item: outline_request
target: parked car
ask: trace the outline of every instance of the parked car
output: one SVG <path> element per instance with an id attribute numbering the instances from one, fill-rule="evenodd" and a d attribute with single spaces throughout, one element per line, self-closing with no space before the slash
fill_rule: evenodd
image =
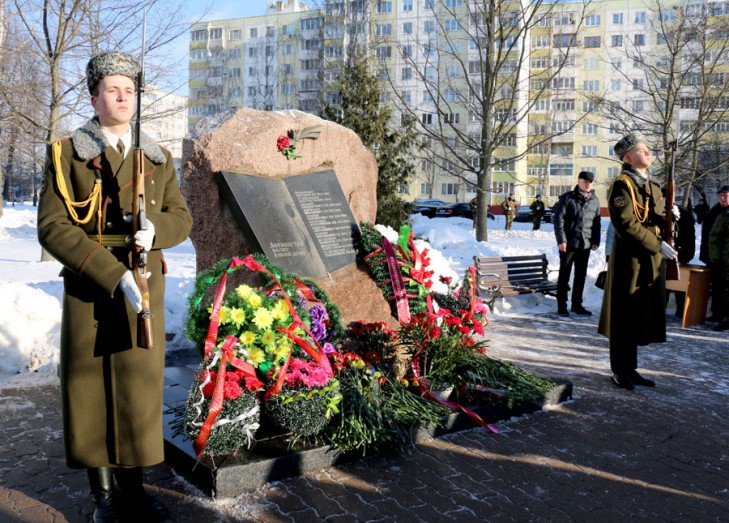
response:
<path id="1" fill-rule="evenodd" d="M 514 217 L 514 221 L 519 222 L 533 222 L 533 214 L 531 210 L 528 205 L 522 205 L 518 207 L 516 213 Z M 542 220 L 547 223 L 551 223 L 551 220 L 553 212 L 551 208 L 545 206 L 545 213 Z"/>
<path id="2" fill-rule="evenodd" d="M 436 217 L 461 217 L 473 219 L 473 209 L 468 203 L 462 202 L 451 203 L 437 209 Z"/>
<path id="3" fill-rule="evenodd" d="M 430 217 L 435 217 L 437 209 L 441 207 L 447 205 L 445 201 L 437 199 L 419 199 L 412 202 L 412 214 L 417 214 L 418 213 Z"/>

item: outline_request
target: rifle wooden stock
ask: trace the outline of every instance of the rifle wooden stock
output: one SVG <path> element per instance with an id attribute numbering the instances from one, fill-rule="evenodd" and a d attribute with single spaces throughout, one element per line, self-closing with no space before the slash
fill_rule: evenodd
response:
<path id="1" fill-rule="evenodd" d="M 675 229 L 673 211 L 673 207 L 675 204 L 675 195 L 676 191 L 674 174 L 675 160 L 675 152 L 677 148 L 677 141 L 675 140 L 670 144 L 672 152 L 671 164 L 666 183 L 666 193 L 665 197 L 666 201 L 665 230 L 665 241 L 669 246 L 674 247 L 673 237 L 675 233 Z M 672 260 L 666 260 L 666 280 L 680 280 L 680 274 L 677 257 Z"/>
<path id="2" fill-rule="evenodd" d="M 134 276 L 142 297 L 142 311 L 138 314 L 137 325 L 137 346 L 149 349 L 153 348 L 152 316 L 150 306 L 150 294 L 148 286 L 146 270 L 147 262 L 147 254 L 145 250 L 133 243 L 133 250 L 132 265 Z M 145 194 L 144 171 L 144 151 L 137 146 L 134 151 L 133 193 L 132 216 L 132 237 L 138 231 L 147 229 Z"/>

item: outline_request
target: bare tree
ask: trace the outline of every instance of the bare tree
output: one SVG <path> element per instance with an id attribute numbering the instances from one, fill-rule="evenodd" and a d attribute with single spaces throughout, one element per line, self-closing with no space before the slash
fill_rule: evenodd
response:
<path id="1" fill-rule="evenodd" d="M 725 172 L 729 164 L 729 150 L 726 146 L 726 134 L 729 130 L 729 122 L 726 118 L 729 110 L 729 79 L 725 71 L 729 56 L 729 22 L 725 16 L 715 16 L 713 4 L 691 4 L 665 8 L 657 1 L 650 9 L 649 26 L 657 41 L 656 46 L 648 46 L 646 40 L 649 35 L 638 33 L 622 37 L 624 46 L 609 47 L 608 61 L 612 68 L 616 86 L 625 81 L 631 89 L 606 94 L 602 99 L 596 100 L 616 131 L 641 130 L 653 148 L 661 153 L 669 150 L 670 141 L 678 140 L 678 150 L 676 156 L 676 179 L 683 192 L 683 202 L 688 203 L 694 186 L 700 189 L 707 180 L 712 181 Z M 670 157 L 661 154 L 663 175 L 667 175 Z"/>
<path id="2" fill-rule="evenodd" d="M 403 95 L 404 89 L 397 90 L 399 110 L 418 121 L 418 130 L 433 145 L 427 152 L 444 173 L 475 188 L 477 193 L 476 236 L 479 241 L 488 241 L 487 206 L 491 203 L 494 172 L 498 171 L 513 184 L 517 183 L 515 162 L 537 153 L 556 136 L 571 132 L 578 120 L 574 118 L 560 120 L 560 125 L 533 122 L 530 113 L 545 100 L 552 103 L 569 90 L 574 100 L 574 77 L 567 86 L 561 74 L 577 46 L 576 34 L 582 22 L 587 4 L 572 4 L 567 22 L 569 29 L 562 38 L 539 30 L 541 26 L 549 27 L 554 19 L 560 22 L 564 11 L 559 2 L 506 0 L 475 2 L 455 0 L 432 1 L 433 21 L 426 21 L 426 41 L 415 37 L 400 44 L 400 55 L 404 65 L 402 73 L 406 80 L 412 77 L 425 91 L 424 99 L 415 100 Z M 538 33 L 544 40 L 545 67 L 532 68 L 530 62 L 535 53 L 531 39 Z M 429 103 L 429 110 L 422 110 L 423 102 Z M 543 176 L 537 183 L 545 183 Z"/>

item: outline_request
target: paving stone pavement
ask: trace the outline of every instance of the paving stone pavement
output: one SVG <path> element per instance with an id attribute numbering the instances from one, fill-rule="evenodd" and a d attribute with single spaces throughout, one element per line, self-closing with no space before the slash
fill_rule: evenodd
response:
<path id="1" fill-rule="evenodd" d="M 596 334 L 596 318 L 565 318 L 544 314 L 495 318 L 487 333 L 491 353 L 540 374 L 567 379 L 574 383 L 574 399 L 558 407 L 500 423 L 501 432 L 498 436 L 477 428 L 422 443 L 410 455 L 380 455 L 268 485 L 234 499 L 210 500 L 163 464 L 146 471 L 147 488 L 170 508 L 173 522 L 278 522 L 537 521 L 729 521 L 729 335 L 702 327 L 681 330 L 676 322 L 670 322 L 668 343 L 639 348 L 641 371 L 659 384 L 653 389 L 620 390 L 608 381 L 607 341 Z M 68 469 L 64 464 L 57 382 L 48 379 L 20 388 L 0 386 L 0 522 L 88 522 L 91 511 L 85 472 Z"/>

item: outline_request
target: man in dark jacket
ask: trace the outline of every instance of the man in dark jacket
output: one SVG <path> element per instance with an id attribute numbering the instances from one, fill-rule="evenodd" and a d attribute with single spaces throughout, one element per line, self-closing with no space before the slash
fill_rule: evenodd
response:
<path id="1" fill-rule="evenodd" d="M 545 204 L 541 199 L 541 195 L 537 193 L 536 199 L 531 203 L 530 208 L 532 212 L 533 226 L 533 230 L 539 230 L 545 213 Z"/>
<path id="2" fill-rule="evenodd" d="M 630 390 L 636 385 L 655 387 L 655 381 L 644 378 L 637 371 L 637 346 L 666 341 L 665 295 L 665 259 L 675 259 L 677 252 L 663 240 L 665 222 L 663 201 L 660 186 L 650 180 L 648 171 L 652 162 L 650 150 L 640 135 L 630 133 L 617 142 L 614 148 L 616 156 L 623 161 L 622 171 L 614 181 L 609 191 L 607 204 L 611 222 L 615 230 L 614 246 L 611 254 L 598 331 L 609 339 L 611 378 L 616 386 Z"/>
<path id="3" fill-rule="evenodd" d="M 700 260 L 711 268 L 711 264 L 709 250 L 711 231 L 716 220 L 729 206 L 729 185 L 724 185 L 718 189 L 718 202 L 709 211 L 704 218 L 701 231 Z M 712 271 L 711 276 L 711 314 L 706 321 L 721 321 L 721 315 L 720 304 L 722 300 L 722 286 L 719 280 L 719 275 L 716 271 Z"/>
<path id="4" fill-rule="evenodd" d="M 712 272 L 712 281 L 714 292 L 712 296 L 712 308 L 719 323 L 714 328 L 715 332 L 729 330 L 729 207 L 723 207 L 722 211 L 715 220 L 709 236 L 709 259 Z M 729 194 L 729 185 L 721 188 L 727 192 L 721 194 Z"/>
<path id="5" fill-rule="evenodd" d="M 562 316 L 569 316 L 567 305 L 568 288 L 573 265 L 575 272 L 571 296 L 571 311 L 579 315 L 588 316 L 593 314 L 582 306 L 583 293 L 590 252 L 599 248 L 600 236 L 600 204 L 592 189 L 595 178 L 594 172 L 583 171 L 578 174 L 578 183 L 574 190 L 561 195 L 553 210 L 552 222 L 560 256 L 560 265 L 557 294 L 558 314 Z"/>
<path id="6" fill-rule="evenodd" d="M 94 56 L 87 65 L 87 82 L 96 116 L 71 134 L 71 138 L 53 142 L 47 158 L 38 208 L 38 234 L 41 245 L 63 265 L 64 288 L 60 362 L 61 408 L 67 466 L 87 469 L 94 506 L 93 522 L 116 521 L 158 521 L 167 518 L 167 509 L 144 491 L 142 467 L 156 465 L 164 460 L 162 417 L 165 347 L 164 310 L 165 262 L 161 251 L 187 239 L 193 221 L 178 185 L 171 154 L 142 133 L 140 140 L 146 197 L 147 230 L 139 230 L 133 238 L 129 219 L 132 213 L 134 160 L 130 122 L 135 113 L 139 64 L 132 56 L 117 51 Z M 137 336 L 138 313 L 143 309 L 140 289 L 131 269 L 131 243 L 147 251 L 147 268 L 153 339 L 152 348 L 140 348 Z"/>

